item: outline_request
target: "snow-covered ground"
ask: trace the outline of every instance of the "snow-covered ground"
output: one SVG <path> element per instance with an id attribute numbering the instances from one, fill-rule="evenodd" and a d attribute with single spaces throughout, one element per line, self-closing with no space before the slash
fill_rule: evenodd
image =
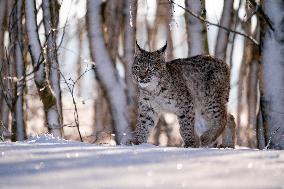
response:
<path id="1" fill-rule="evenodd" d="M 199 149 L 164 147 L 156 147 L 151 145 L 145 144 L 137 146 L 100 146 L 56 139 L 48 135 L 32 138 L 24 142 L 11 143 L 11 142 L 0 143 L 0 189 L 12 188 L 19 189 L 23 188 L 34 189 L 60 189 L 83 189 L 88 188 L 92 189 L 109 188 L 118 189 L 127 188 L 132 189 L 141 188 L 170 189 L 183 188 L 228 188 L 232 189 L 249 188 L 265 189 L 272 188 L 284 188 L 284 151 L 241 149 L 234 150 L 230 149 Z"/>

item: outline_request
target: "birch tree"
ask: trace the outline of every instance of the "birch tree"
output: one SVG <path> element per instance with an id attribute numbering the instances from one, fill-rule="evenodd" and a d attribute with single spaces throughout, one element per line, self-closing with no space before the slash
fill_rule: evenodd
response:
<path id="1" fill-rule="evenodd" d="M 124 1 L 124 16 L 125 14 L 124 21 L 124 34 L 123 32 L 124 38 L 124 44 L 123 42 L 124 50 L 123 59 L 125 71 L 125 80 L 127 87 L 128 109 L 129 119 L 131 126 L 135 126 L 136 125 L 137 107 L 137 99 L 136 97 L 137 93 L 137 89 L 135 85 L 133 84 L 132 77 L 131 68 L 133 61 L 134 48 L 136 32 L 136 21 L 137 5 L 137 1 L 135 0 L 127 0 L 129 1 Z"/>
<path id="2" fill-rule="evenodd" d="M 5 73 L 2 72 L 5 72 L 4 63 L 4 58 L 5 54 L 4 47 L 4 41 L 5 25 L 5 21 L 7 13 L 7 1 L 2 0 L 1 2 L 0 0 L 0 64 L 1 76 Z M 1 105 L 0 114 L 0 121 L 2 121 L 3 126 L 6 127 L 8 126 L 8 122 L 9 110 L 7 105 L 5 101 L 4 94 L 3 86 L 1 86 L 0 89 L 0 107 Z M 2 77 L 0 78 L 2 81 L 3 84 L 4 82 L 4 78 Z M 2 128 L 0 128 L 0 132 L 2 133 Z"/>
<path id="3" fill-rule="evenodd" d="M 45 31 L 46 41 L 47 39 L 46 52 L 46 62 L 49 72 L 49 79 L 51 87 L 54 92 L 56 99 L 56 103 L 58 114 L 54 114 L 58 117 L 54 118 L 57 119 L 60 124 L 58 125 L 62 125 L 63 121 L 62 113 L 61 94 L 60 82 L 59 67 L 57 53 L 56 37 L 57 25 L 59 17 L 58 9 L 57 11 L 56 8 L 57 0 L 52 0 L 50 1 L 42 1 L 43 15 L 43 19 Z"/>
<path id="4" fill-rule="evenodd" d="M 188 56 L 192 56 L 200 54 L 208 54 L 207 35 L 206 28 L 206 24 L 198 19 L 188 14 L 186 14 L 187 30 L 188 50 Z M 186 0 L 186 8 L 199 15 L 201 14 L 201 15 L 205 13 L 205 1 L 203 0 Z"/>
<path id="5" fill-rule="evenodd" d="M 283 32 L 284 24 L 284 16 L 283 12 L 284 2 L 283 0 L 267 0 L 263 2 L 264 12 L 268 17 L 273 25 L 274 31 L 266 25 L 265 30 L 261 37 L 262 37 L 262 92 L 261 103 L 264 126 L 266 137 L 266 142 L 269 148 L 280 149 L 284 149 L 284 114 L 283 110 L 284 104 L 284 39 L 284 30 Z"/>
<path id="6" fill-rule="evenodd" d="M 10 118 L 9 120 L 11 110 L 12 108 L 12 101 L 13 93 L 11 80 L 13 76 L 11 76 L 12 68 L 12 64 L 8 64 L 11 62 L 9 62 L 10 56 L 9 58 L 7 47 L 5 50 L 4 43 L 4 35 L 5 31 L 7 31 L 9 21 L 9 17 L 13 6 L 13 1 L 3 1 L 2 0 L 4 8 L 2 13 L 2 10 L 0 14 L 2 14 L 3 15 L 2 20 L 0 20 L 2 28 L 1 29 L 3 33 L 2 44 L 0 44 L 1 56 L 0 66 L 2 83 L 1 84 L 1 88 L 2 92 L 1 97 L 2 95 L 1 114 L 1 119 L 4 126 L 8 128 L 10 124 Z"/>
<path id="7" fill-rule="evenodd" d="M 226 60 L 226 55 L 228 43 L 229 36 L 230 32 L 222 29 L 219 29 L 216 42 L 217 41 L 215 49 L 215 56 L 221 59 Z M 234 0 L 225 0 L 221 19 L 220 24 L 222 26 L 227 27 L 225 28 L 230 28 L 233 20 L 233 8 Z"/>
<path id="8" fill-rule="evenodd" d="M 5 10 L 6 6 L 6 2 L 7 1 L 3 0 L 1 1 L 0 2 L 0 66 L 1 72 L 3 71 L 4 53 L 4 32 L 5 34 L 4 25 L 5 15 L 6 11 Z M 0 88 L 0 108 L 1 106 L 0 113 L 0 119 L 3 119 L 2 114 L 3 116 L 3 108 L 5 105 L 5 101 L 3 97 L 3 90 L 1 86 Z M 0 78 L 2 81 L 3 83 L 3 78 Z"/>
<path id="9" fill-rule="evenodd" d="M 167 44 L 166 60 L 171 60 L 174 58 L 173 53 L 173 44 L 171 28 L 171 23 L 173 20 L 173 8 L 170 2 L 168 3 L 164 3 L 163 0 L 160 0 L 158 1 L 155 25 L 156 30 L 155 35 L 159 34 L 158 33 L 157 30 L 162 27 L 166 30 Z"/>
<path id="10" fill-rule="evenodd" d="M 12 15 L 10 22 L 10 45 L 12 46 L 13 58 L 13 66 L 15 66 L 15 72 L 17 80 L 15 87 L 14 97 L 11 109 L 12 119 L 12 125 L 13 139 L 18 141 L 26 139 L 26 131 L 24 119 L 24 111 L 23 109 L 25 77 L 24 78 L 25 67 L 24 69 L 23 50 L 22 21 L 22 17 L 23 1 L 21 0 L 16 1 L 16 2 L 11 15 Z"/>
<path id="11" fill-rule="evenodd" d="M 46 68 L 46 64 L 44 59 L 41 45 L 38 34 L 38 28 L 36 20 L 36 9 L 35 0 L 25 0 L 26 21 L 26 25 L 29 42 L 29 48 L 33 66 L 34 70 L 35 70 L 34 74 L 34 78 L 38 91 L 41 100 L 43 104 L 46 115 L 46 119 L 48 127 L 53 135 L 57 137 L 61 137 L 61 133 L 58 110 L 56 104 L 57 100 L 55 95 L 53 91 L 47 78 Z"/>
<path id="12" fill-rule="evenodd" d="M 116 142 L 120 144 L 128 141 L 131 137 L 131 130 L 129 126 L 127 111 L 127 106 L 125 90 L 122 83 L 117 71 L 113 63 L 110 55 L 105 45 L 102 29 L 102 20 L 101 9 L 102 1 L 95 1 L 89 0 L 87 3 L 88 30 L 90 43 L 91 52 L 91 56 L 97 65 L 95 70 L 101 84 L 107 94 L 107 98 L 109 102 L 113 121 L 116 133 Z"/>

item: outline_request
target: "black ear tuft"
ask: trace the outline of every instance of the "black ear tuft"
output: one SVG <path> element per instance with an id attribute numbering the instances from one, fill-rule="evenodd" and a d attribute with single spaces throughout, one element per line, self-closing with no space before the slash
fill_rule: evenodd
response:
<path id="1" fill-rule="evenodd" d="M 167 47 L 167 40 L 166 43 L 163 47 L 158 50 L 159 53 L 164 53 Z"/>
<path id="2" fill-rule="evenodd" d="M 139 53 L 137 52 L 141 53 L 143 50 L 138 44 L 138 43 L 136 39 L 136 44 L 135 53 Z"/>

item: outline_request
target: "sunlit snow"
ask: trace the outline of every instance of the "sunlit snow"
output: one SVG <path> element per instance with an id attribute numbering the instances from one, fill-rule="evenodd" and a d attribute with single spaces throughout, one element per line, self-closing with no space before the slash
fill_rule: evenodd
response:
<path id="1" fill-rule="evenodd" d="M 112 188 L 116 189 L 123 188 L 175 188 L 254 188 L 284 188 L 284 151 L 277 151 L 245 149 L 199 149 L 164 147 L 158 147 L 148 144 L 144 144 L 137 146 L 101 146 L 59 139 L 49 135 L 42 135 L 31 138 L 24 142 L 6 142 L 0 143 L 0 189 L 13 188 L 17 189 L 22 188 L 34 189 L 39 188 L 43 189 L 58 188 L 66 188 L 70 189 L 87 188 L 93 189 L 98 188 Z"/>

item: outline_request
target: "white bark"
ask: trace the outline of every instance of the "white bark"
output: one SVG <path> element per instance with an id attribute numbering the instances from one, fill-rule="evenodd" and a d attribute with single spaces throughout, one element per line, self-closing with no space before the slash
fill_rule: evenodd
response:
<path id="1" fill-rule="evenodd" d="M 96 73 L 102 85 L 106 91 L 110 106 L 113 120 L 116 132 L 116 140 L 119 144 L 124 143 L 131 138 L 131 134 L 127 116 L 127 104 L 126 100 L 127 98 L 123 87 L 120 81 L 117 71 L 113 65 L 109 54 L 106 48 L 105 43 L 103 38 L 101 14 L 100 13 L 102 1 L 96 0 L 97 1 L 89 0 L 87 2 L 87 6 L 88 26 L 90 42 L 91 52 L 92 59 L 96 61 Z"/>
<path id="2" fill-rule="evenodd" d="M 284 105 L 284 42 L 284 21 L 284 11 L 283 13 L 284 1 L 282 0 L 265 0 L 264 3 L 264 11 L 271 21 L 275 30 L 273 31 L 267 27 L 265 33 L 263 37 L 262 56 L 263 90 L 263 103 L 264 108 L 263 113 L 265 121 L 268 127 L 266 132 L 267 140 L 269 147 L 279 149 L 284 149 L 284 113 L 283 109 Z"/>
<path id="3" fill-rule="evenodd" d="M 129 87 L 129 93 L 132 99 L 134 94 L 135 96 L 136 94 L 136 89 L 134 85 L 133 86 L 131 71 L 131 66 L 133 62 L 134 46 L 135 42 L 134 44 L 136 26 L 132 25 L 132 28 L 129 22 L 133 18 L 132 16 L 134 14 L 133 11 L 134 8 L 133 5 L 135 6 L 133 2 L 132 1 L 134 0 L 129 0 L 125 2 L 125 7 L 124 12 L 125 10 L 125 22 L 124 35 L 125 41 L 124 45 L 125 45 L 124 51 L 125 63 L 128 65 L 125 65 L 126 69 L 126 82 Z M 135 20 L 132 20 L 133 23 L 131 24 L 136 24 Z M 131 14 L 130 16 L 130 11 L 132 12 L 132 15 Z"/>
<path id="4" fill-rule="evenodd" d="M 16 22 L 17 28 L 16 32 L 15 51 L 16 74 L 16 75 L 19 81 L 17 84 L 17 94 L 15 110 L 15 114 L 16 140 L 25 140 L 26 136 L 24 119 L 23 104 L 24 83 L 24 78 L 23 80 L 24 74 L 24 65 L 22 51 L 22 22 L 22 12 L 23 2 L 22 0 L 18 0 L 17 2 L 16 9 L 16 17 L 13 22 Z"/>
<path id="5" fill-rule="evenodd" d="M 124 55 L 125 79 L 127 87 L 127 91 L 129 116 L 131 124 L 136 125 L 136 120 L 137 114 L 136 116 L 137 111 L 135 111 L 137 108 L 137 99 L 136 97 L 137 93 L 137 89 L 132 80 L 132 74 L 131 69 L 133 61 L 134 47 L 134 43 L 136 31 L 136 9 L 137 3 L 133 0 L 127 0 L 129 1 L 125 1 L 124 8 L 125 13 L 124 34 Z"/>
<path id="6" fill-rule="evenodd" d="M 36 21 L 36 8 L 34 0 L 26 0 L 25 3 L 26 15 L 26 19 L 27 31 L 29 42 L 30 52 L 32 60 L 33 66 L 35 69 L 38 65 L 38 70 L 34 74 L 35 82 L 37 86 L 39 94 L 43 103 L 46 114 L 47 124 L 51 131 L 53 135 L 57 137 L 61 137 L 61 133 L 60 124 L 58 118 L 58 112 L 56 104 L 56 98 L 50 86 L 49 82 L 46 77 L 46 70 L 45 63 L 41 63 L 43 54 L 41 53 L 42 49 L 39 38 L 38 33 L 38 27 Z"/>
<path id="7" fill-rule="evenodd" d="M 41 53 L 42 48 L 40 42 L 38 35 L 38 29 L 36 19 L 36 8 L 35 1 L 33 0 L 27 0 L 29 1 L 25 1 L 26 17 L 26 21 L 27 27 L 26 26 L 28 36 L 31 53 L 32 62 L 34 67 L 37 66 L 38 63 L 40 63 Z M 44 63 L 41 63 L 39 66 L 38 70 L 34 73 L 35 75 L 35 81 L 43 81 L 45 78 L 45 70 Z"/>
<path id="8" fill-rule="evenodd" d="M 61 114 L 62 113 L 61 98 L 60 78 L 59 71 L 59 65 L 57 60 L 56 41 L 56 34 L 55 30 L 57 26 L 53 22 L 52 24 L 51 13 L 50 9 L 54 9 L 55 8 L 51 6 L 49 1 L 44 1 L 42 2 L 43 10 L 43 18 L 47 43 L 47 64 L 49 68 L 49 79 L 51 87 L 54 92 L 56 99 L 57 104 L 56 104 L 58 112 L 58 113 L 53 115 L 57 117 L 55 117 L 54 120 L 58 120 L 60 126 L 61 125 L 62 125 L 63 118 Z"/>
<path id="9" fill-rule="evenodd" d="M 0 56 L 1 54 L 0 59 L 0 67 L 1 69 L 3 58 L 4 58 L 3 54 L 4 56 L 4 26 L 3 26 L 5 15 L 6 1 L 2 1 L 4 0 L 0 1 L 0 51 L 1 49 L 0 54 L 1 52 Z"/>
<path id="10" fill-rule="evenodd" d="M 4 0 L 0 1 L 0 69 L 1 69 L 3 65 L 4 51 L 4 29 L 3 24 L 5 16 L 6 1 L 2 1 Z M 5 105 L 5 101 L 2 94 L 2 89 L 0 86 L 0 108 L 1 106 L 0 113 L 0 119 L 2 119 L 3 107 Z M 1 77 L 0 79 L 2 79 Z"/>
<path id="11" fill-rule="evenodd" d="M 7 80 L 4 80 L 3 75 L 5 78 L 8 74 L 8 67 L 6 63 L 5 65 L 4 59 L 5 55 L 4 46 L 4 32 L 6 31 L 7 25 L 4 25 L 4 23 L 8 21 L 8 16 L 11 9 L 11 2 L 7 1 L 0 1 L 0 26 L 0 34 L 1 38 L 0 43 L 0 65 L 2 70 L 2 74 L 0 79 L 2 79 L 4 87 L 6 88 L 6 91 L 0 91 L 1 92 L 0 95 L 2 97 L 1 112 L 1 119 L 5 127 L 8 129 L 10 124 L 10 118 L 9 120 L 10 111 L 7 103 L 3 96 L 4 96 L 3 93 L 7 93 L 10 91 L 7 91 Z M 9 98 L 9 104 L 11 103 Z"/>
<path id="12" fill-rule="evenodd" d="M 222 29 L 219 29 L 216 42 L 217 40 L 215 51 L 215 56 L 221 59 L 226 60 L 226 53 L 228 42 L 229 34 L 231 34 L 227 31 Z M 233 18 L 233 6 L 234 0 L 225 0 L 224 3 L 223 11 L 221 19 L 220 24 L 221 25 L 227 28 L 230 28 Z"/>
<path id="13" fill-rule="evenodd" d="M 208 53 L 207 46 L 207 36 L 206 27 L 205 23 L 190 15 L 187 15 L 187 22 L 188 48 L 188 56 L 194 56 L 200 54 L 206 54 Z M 197 14 L 201 14 L 202 10 L 202 1 L 198 0 L 187 0 L 187 3 L 188 9 Z"/>
<path id="14" fill-rule="evenodd" d="M 1 52 L 0 61 L 0 66 L 2 66 L 2 62 L 4 57 L 3 58 L 4 52 L 4 26 L 3 26 L 5 15 L 6 1 L 2 1 L 4 0 L 0 1 L 0 51 L 1 49 L 0 54 Z"/>

